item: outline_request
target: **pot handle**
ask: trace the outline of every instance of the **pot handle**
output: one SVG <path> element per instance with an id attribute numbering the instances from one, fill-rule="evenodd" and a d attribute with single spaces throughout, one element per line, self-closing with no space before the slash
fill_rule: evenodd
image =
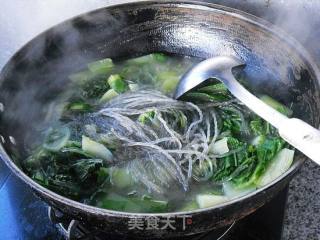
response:
<path id="1" fill-rule="evenodd" d="M 296 148 L 320 166 L 320 131 L 303 121 L 299 119 L 295 118 L 291 118 L 286 120 L 284 124 L 279 128 L 279 132 L 280 136 L 284 139 L 290 144 Z"/>

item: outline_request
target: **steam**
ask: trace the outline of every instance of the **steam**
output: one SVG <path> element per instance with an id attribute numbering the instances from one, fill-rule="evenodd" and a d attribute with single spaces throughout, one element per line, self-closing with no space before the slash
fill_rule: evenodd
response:
<path id="1" fill-rule="evenodd" d="M 46 62 L 46 58 L 44 52 L 50 42 L 47 38 L 37 39 L 37 43 L 30 45 L 28 51 L 23 58 L 28 63 L 41 62 L 45 63 L 42 70 L 42 66 L 27 66 L 27 69 L 16 70 L 11 80 L 14 81 L 14 92 L 10 83 L 1 83 L 2 89 L 0 101 L 5 110 L 3 114 L 4 120 L 8 125 L 0 133 L 4 135 L 6 142 L 10 142 L 8 136 L 14 136 L 19 144 L 24 145 L 35 141 L 34 133 L 30 129 L 37 131 L 44 128 L 49 122 L 44 123 L 43 120 L 48 109 L 56 108 L 46 94 L 49 93 L 57 95 L 63 91 L 66 85 L 66 75 L 70 69 L 76 71 L 94 58 L 90 53 L 84 53 L 78 50 L 79 54 L 73 54 L 69 56 L 64 55 L 63 60 Z M 122 0 L 116 1 L 108 0 L 104 1 L 98 0 L 67 0 L 19 0 L 15 1 L 3 1 L 2 6 L 3 11 L 0 12 L 0 67 L 1 69 L 11 56 L 22 46 L 37 35 L 51 27 L 65 20 L 86 12 L 112 4 L 118 4 L 131 1 L 133 0 L 126 1 Z M 71 23 L 67 23 L 68 32 L 63 34 L 63 43 L 51 52 L 59 51 L 59 47 L 66 49 L 73 48 L 77 50 L 79 49 L 80 36 L 77 28 L 73 27 Z M 89 23 L 97 19 L 91 19 L 87 16 L 83 16 L 83 20 Z M 59 69 L 59 72 L 53 72 L 52 69 Z"/>
<path id="2" fill-rule="evenodd" d="M 274 23 L 283 29 L 289 34 L 296 38 L 314 57 L 317 57 L 316 54 L 319 54 L 318 37 L 320 33 L 319 29 L 320 25 L 320 21 L 317 23 L 317 17 L 319 12 L 320 6 L 320 1 L 279 1 L 282 2 L 282 10 L 278 10 Z"/>
<path id="3" fill-rule="evenodd" d="M 20 47 L 40 33 L 53 26 L 63 21 L 82 13 L 113 4 L 118 4 L 126 2 L 132 2 L 135 0 L 16 0 L 14 1 L 1 1 L 0 22 L 0 70 L 6 62 Z"/>
<path id="4" fill-rule="evenodd" d="M 0 68 L 4 65 L 7 60 L 24 44 L 38 34 L 60 22 L 82 13 L 112 4 L 120 4 L 126 2 L 132 2 L 135 0 L 45 0 L 17 0 L 13 1 L 2 1 L 0 15 Z M 243 10 L 266 19 L 271 22 L 282 28 L 291 35 L 298 39 L 312 53 L 319 53 L 317 45 L 317 38 L 312 36 L 320 35 L 320 24 L 314 16 L 317 16 L 320 8 L 320 2 L 316 0 L 301 1 L 299 0 L 282 1 L 272 0 L 244 0 L 240 1 L 236 0 L 207 0 L 210 2 L 225 5 Z"/>
<path id="5" fill-rule="evenodd" d="M 133 0 L 89 0 L 18 0 L 14 1 L 2 1 L 2 7 L 3 11 L 0 11 L 0 67 L 5 63 L 10 56 L 20 47 L 36 35 L 50 27 L 62 21 L 72 17 L 78 14 L 111 4 L 135 1 Z M 74 69 L 76 73 L 76 66 L 80 67 L 94 58 L 88 51 L 84 53 L 80 51 L 78 55 L 67 56 L 60 62 L 52 62 L 46 69 L 59 69 L 60 72 L 45 71 L 45 69 L 40 73 L 38 68 L 28 68 L 28 72 L 24 69 L 20 72 L 15 72 L 15 78 L 22 79 L 27 79 L 34 75 L 40 78 L 33 81 L 25 82 L 21 81 L 15 86 L 17 94 L 13 97 L 11 92 L 1 92 L 2 98 L 12 100 L 4 105 L 5 113 L 7 122 L 18 122 L 25 126 L 36 125 L 40 121 L 39 110 L 43 108 L 42 98 L 46 98 L 45 93 L 52 92 L 59 94 L 64 88 L 66 83 L 65 74 L 70 69 Z M 320 7 L 320 1 L 300 1 L 296 0 L 288 1 L 279 1 L 273 0 L 265 1 L 259 0 L 227 1 L 215 0 L 214 3 L 219 3 L 244 10 L 261 16 L 281 27 L 290 34 L 294 36 L 311 51 L 318 45 L 316 44 L 309 44 L 313 31 L 319 31 L 316 23 L 312 17 L 317 16 L 317 11 Z M 73 48 L 78 49 L 79 35 L 78 30 L 69 24 L 67 34 L 63 34 L 65 40 L 63 49 Z M 33 45 L 28 54 L 25 58 L 32 60 L 36 59 L 43 60 L 43 52 L 47 44 L 46 40 Z M 89 23 L 96 20 L 84 15 L 83 19 Z M 20 128 L 12 126 L 12 129 L 21 129 Z M 21 135 L 20 133 L 16 133 L 12 136 Z M 46 87 L 44 92 L 42 86 Z M 113 15 L 108 17 L 115 18 Z M 52 107 L 48 105 L 47 108 Z"/>
<path id="6" fill-rule="evenodd" d="M 295 38 L 313 55 L 320 54 L 318 44 L 318 37 L 320 34 L 320 21 L 318 17 L 320 8 L 320 1 L 316 0 L 240 0 L 213 0 L 208 2 L 215 3 L 235 8 L 245 11 L 262 18 L 276 25 Z"/>

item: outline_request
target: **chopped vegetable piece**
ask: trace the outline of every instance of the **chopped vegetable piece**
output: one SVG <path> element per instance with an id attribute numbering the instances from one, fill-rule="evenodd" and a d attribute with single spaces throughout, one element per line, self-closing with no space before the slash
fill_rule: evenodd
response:
<path id="1" fill-rule="evenodd" d="M 280 103 L 274 99 L 266 95 L 264 95 L 260 97 L 261 100 L 279 112 L 289 117 L 292 116 L 293 112 L 293 111 L 284 105 Z"/>
<path id="2" fill-rule="evenodd" d="M 107 149 L 103 144 L 96 142 L 85 136 L 82 136 L 82 147 L 83 151 L 97 157 L 107 161 L 112 161 L 113 157 L 113 156 L 110 150 Z"/>
<path id="3" fill-rule="evenodd" d="M 115 186 L 122 189 L 122 188 L 126 188 L 132 186 L 134 182 L 129 172 L 122 168 L 115 168 L 112 170 L 111 179 L 111 183 Z"/>
<path id="4" fill-rule="evenodd" d="M 157 213 L 164 212 L 167 210 L 168 206 L 168 202 L 166 201 L 162 201 L 150 199 L 145 199 L 134 197 L 123 197 L 117 194 L 111 193 L 106 198 L 102 200 L 101 205 L 101 207 L 108 209 L 117 210 L 117 211 L 136 212 L 144 212 L 153 213 L 153 212 Z"/>
<path id="5" fill-rule="evenodd" d="M 211 146 L 210 148 L 210 152 L 212 152 L 214 154 L 218 155 L 222 155 L 228 152 L 229 152 L 228 142 L 228 138 L 226 137 L 218 141 L 216 141 L 213 145 L 209 145 Z"/>
<path id="6" fill-rule="evenodd" d="M 256 187 L 252 186 L 250 186 L 244 189 L 239 189 L 235 187 L 234 186 L 233 184 L 229 182 L 225 182 L 224 184 L 223 182 L 223 188 L 225 195 L 229 197 L 230 200 L 236 198 L 246 195 L 249 193 L 254 191 L 255 189 L 256 191 Z"/>
<path id="7" fill-rule="evenodd" d="M 111 59 L 109 58 L 108 58 L 94 62 L 88 64 L 88 67 L 91 72 L 95 74 L 106 74 L 110 73 L 113 68 L 114 65 Z"/>
<path id="8" fill-rule="evenodd" d="M 83 102 L 72 102 L 74 103 L 69 103 L 66 107 L 66 109 L 71 111 L 78 112 L 89 112 L 93 110 L 92 106 L 90 104 Z"/>
<path id="9" fill-rule="evenodd" d="M 166 212 L 168 209 L 168 201 L 159 200 L 149 199 L 143 199 L 141 204 L 143 207 L 143 212 L 161 212 Z M 138 199 L 136 202 L 140 202 Z"/>
<path id="10" fill-rule="evenodd" d="M 148 54 L 150 55 L 147 55 L 131 59 L 130 58 L 127 62 L 130 64 L 140 64 L 138 65 L 146 64 L 150 63 L 150 60 L 151 62 L 153 57 L 152 54 Z"/>
<path id="11" fill-rule="evenodd" d="M 114 193 L 109 193 L 108 196 L 103 199 L 100 203 L 101 206 L 100 207 L 107 209 L 119 211 L 134 212 L 140 212 L 142 207 L 139 203 L 140 202 L 136 203 L 133 201 L 129 201 L 131 200 L 127 197 L 123 197 L 119 195 Z"/>
<path id="12" fill-rule="evenodd" d="M 132 91 L 137 91 L 139 89 L 139 85 L 138 84 L 134 84 L 132 83 L 130 84 L 129 85 L 129 89 Z"/>
<path id="13" fill-rule="evenodd" d="M 119 95 L 114 89 L 111 89 L 109 90 L 101 97 L 99 101 L 101 102 L 99 103 L 105 103 L 109 101 Z"/>
<path id="14" fill-rule="evenodd" d="M 191 211 L 199 208 L 198 205 L 197 201 L 193 200 L 195 201 L 191 201 L 187 203 L 180 209 L 179 210 L 180 212 Z"/>
<path id="15" fill-rule="evenodd" d="M 283 174 L 289 169 L 292 164 L 294 156 L 294 150 L 293 150 L 285 148 L 278 153 L 272 161 L 272 162 L 266 171 L 263 175 L 258 182 L 258 186 L 261 187 L 270 183 L 279 177 Z"/>
<path id="16" fill-rule="evenodd" d="M 213 195 L 207 194 L 199 194 L 201 195 L 197 195 L 196 200 L 199 208 L 206 208 L 214 206 L 228 201 L 229 200 L 228 197 L 224 196 Z"/>
<path id="17" fill-rule="evenodd" d="M 180 79 L 180 77 L 177 72 L 173 71 L 165 71 L 158 74 L 157 79 L 158 81 L 162 83 L 161 88 L 165 93 L 170 93 L 174 91 L 177 86 Z"/>
<path id="18" fill-rule="evenodd" d="M 43 145 L 44 148 L 50 151 L 58 151 L 66 145 L 70 137 L 70 130 L 68 127 L 64 126 L 57 128 L 51 128 L 46 137 L 45 141 Z"/>
<path id="19" fill-rule="evenodd" d="M 265 141 L 265 136 L 263 135 L 259 135 L 261 136 L 257 136 L 252 139 L 251 144 L 255 146 L 257 146 L 261 144 Z"/>
<path id="20" fill-rule="evenodd" d="M 108 83 L 112 89 L 118 93 L 122 93 L 128 90 L 128 86 L 127 84 L 119 74 L 114 74 L 116 75 L 111 75 L 108 79 Z"/>
<path id="21" fill-rule="evenodd" d="M 156 115 L 155 111 L 149 111 L 151 112 L 146 112 L 140 115 L 139 114 L 138 120 L 140 123 L 145 124 L 149 121 L 152 122 L 155 117 L 155 113 Z"/>

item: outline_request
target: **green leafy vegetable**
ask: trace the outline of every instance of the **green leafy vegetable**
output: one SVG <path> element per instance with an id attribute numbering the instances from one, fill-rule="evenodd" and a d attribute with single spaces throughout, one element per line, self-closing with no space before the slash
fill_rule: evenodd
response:
<path id="1" fill-rule="evenodd" d="M 130 90 L 133 91 L 137 91 L 139 89 L 139 85 L 138 84 L 134 84 L 132 83 L 128 85 Z"/>
<path id="2" fill-rule="evenodd" d="M 148 122 L 152 122 L 155 117 L 155 113 L 156 115 L 155 111 L 149 111 L 151 112 L 146 112 L 140 115 L 139 114 L 138 121 L 141 122 L 142 124 L 146 124 Z"/>
<path id="3" fill-rule="evenodd" d="M 82 147 L 83 151 L 94 156 L 102 159 L 108 161 L 112 161 L 113 157 L 113 156 L 110 150 L 102 144 L 92 140 L 89 138 L 85 136 L 82 136 Z"/>
<path id="4" fill-rule="evenodd" d="M 51 128 L 48 133 L 47 135 L 44 143 L 43 146 L 46 150 L 53 151 L 58 151 L 65 146 L 70 137 L 70 130 L 68 127 L 64 126 L 57 128 Z"/>
<path id="5" fill-rule="evenodd" d="M 280 150 L 277 155 L 276 155 L 267 169 L 260 179 L 259 179 L 257 184 L 261 187 L 270 183 L 279 177 L 283 174 L 289 169 L 292 164 L 294 155 L 294 150 L 288 149 L 289 148 L 285 148 L 281 150 Z"/>
<path id="6" fill-rule="evenodd" d="M 179 209 L 180 212 L 189 211 L 195 210 L 199 208 L 197 201 L 194 200 L 194 201 L 187 202 L 187 203 L 183 205 L 183 207 Z"/>
<path id="7" fill-rule="evenodd" d="M 228 197 L 224 196 L 220 196 L 216 195 L 204 194 L 206 195 L 197 195 L 196 200 L 199 208 L 206 208 L 214 206 L 228 201 L 229 200 Z"/>
<path id="8" fill-rule="evenodd" d="M 93 107 L 89 104 L 84 102 L 76 101 L 78 102 L 73 102 L 68 104 L 65 108 L 66 108 L 66 110 L 74 112 L 89 112 L 93 110 Z"/>
<path id="9" fill-rule="evenodd" d="M 166 93 L 170 93 L 174 91 L 180 79 L 180 77 L 177 72 L 173 71 L 165 71 L 158 74 L 157 79 L 160 83 L 162 83 L 161 87 L 162 91 Z"/>
<path id="10" fill-rule="evenodd" d="M 251 121 L 250 124 L 250 128 L 252 131 L 254 135 L 264 135 L 268 134 L 268 128 L 266 127 L 266 123 L 264 122 L 263 121 L 261 118 L 257 117 L 257 118 Z"/>
<path id="11" fill-rule="evenodd" d="M 284 105 L 280 103 L 274 99 L 266 95 L 264 95 L 260 97 L 260 99 L 273 108 L 283 114 L 289 117 L 292 116 L 293 113 L 291 109 L 290 109 Z"/>
<path id="12" fill-rule="evenodd" d="M 104 183 L 108 178 L 109 176 L 109 169 L 104 167 L 101 167 L 97 172 L 97 183 L 100 184 Z"/>
<path id="13" fill-rule="evenodd" d="M 103 77 L 99 76 L 87 81 L 81 84 L 81 94 L 83 98 L 88 99 L 93 99 L 100 98 L 109 88 L 109 86 L 106 77 Z"/>
<path id="14" fill-rule="evenodd" d="M 108 59 L 105 59 L 94 62 L 88 64 L 88 67 L 91 72 L 95 74 L 109 74 L 113 68 L 114 66 L 114 65 L 111 59 L 107 58 Z"/>
<path id="15" fill-rule="evenodd" d="M 101 207 L 108 209 L 117 210 L 117 211 L 134 212 L 144 212 L 153 213 L 153 212 L 157 213 L 166 212 L 168 208 L 168 202 L 166 201 L 162 201 L 145 198 L 145 199 L 141 198 L 131 197 L 124 197 L 117 194 L 111 193 L 101 201 Z"/>
<path id="16" fill-rule="evenodd" d="M 217 155 L 221 155 L 226 153 L 230 150 L 228 146 L 228 138 L 226 137 L 220 140 L 216 141 L 213 145 L 211 145 L 210 151 L 215 154 Z"/>
<path id="17" fill-rule="evenodd" d="M 134 181 L 133 180 L 131 175 L 125 169 L 121 168 L 117 168 L 113 170 L 111 176 L 111 180 L 112 184 L 119 188 L 126 188 L 132 186 Z"/>
<path id="18" fill-rule="evenodd" d="M 195 102 L 218 102 L 227 100 L 227 98 L 223 95 L 212 95 L 207 93 L 201 92 L 190 92 L 189 94 L 188 92 L 184 98 L 184 99 L 188 99 Z"/>
<path id="19" fill-rule="evenodd" d="M 109 89 L 100 99 L 100 103 L 105 103 L 109 101 L 119 95 L 118 94 L 114 89 Z"/>
<path id="20" fill-rule="evenodd" d="M 246 166 L 237 176 L 233 178 L 233 182 L 237 188 L 245 188 L 251 185 L 257 185 L 260 178 L 266 171 L 272 160 L 276 155 L 284 146 L 284 141 L 279 138 L 268 138 L 261 144 L 256 147 L 256 155 L 251 157 L 250 161 L 246 161 Z"/>
<path id="21" fill-rule="evenodd" d="M 197 90 L 197 92 L 201 92 L 209 94 L 228 94 L 228 90 L 226 86 L 222 83 L 215 83 L 217 84 L 212 84 L 201 88 Z"/>
<path id="22" fill-rule="evenodd" d="M 138 65 L 150 64 L 150 61 L 151 63 L 153 58 L 152 54 L 148 55 L 147 55 L 131 59 L 130 58 L 127 62 L 131 65 L 139 64 Z"/>
<path id="23" fill-rule="evenodd" d="M 127 84 L 119 74 L 115 74 L 117 75 L 111 75 L 108 79 L 108 83 L 113 90 L 118 93 L 122 93 L 128 90 L 128 86 Z"/>
<path id="24" fill-rule="evenodd" d="M 81 159 L 72 165 L 72 167 L 76 173 L 76 174 L 81 182 L 82 180 L 82 182 L 87 180 L 94 171 L 94 173 L 103 166 L 103 160 L 99 159 Z"/>

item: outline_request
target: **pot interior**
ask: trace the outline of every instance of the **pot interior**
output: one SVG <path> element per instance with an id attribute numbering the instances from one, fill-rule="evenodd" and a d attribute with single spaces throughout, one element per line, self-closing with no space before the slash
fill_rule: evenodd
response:
<path id="1" fill-rule="evenodd" d="M 299 117 L 315 126 L 319 126 L 319 119 L 320 99 L 318 82 L 316 78 L 317 72 L 313 68 L 304 52 L 296 42 L 278 31 L 246 18 L 237 13 L 227 12 L 218 7 L 214 8 L 189 4 L 169 4 L 155 3 L 151 5 L 146 4 L 142 6 L 119 6 L 86 14 L 61 24 L 37 37 L 20 50 L 4 68 L 0 77 L 1 81 L 0 101 L 4 106 L 4 110 L 1 114 L 0 132 L 5 141 L 4 148 L 18 166 L 25 157 L 25 150 L 35 141 L 34 136 L 39 128 L 44 122 L 51 105 L 63 92 L 69 81 L 68 76 L 84 68 L 86 64 L 95 60 L 108 57 L 118 60 L 143 55 L 154 52 L 162 52 L 177 55 L 186 55 L 202 59 L 222 55 L 234 55 L 244 60 L 247 64 L 245 71 L 251 85 L 261 94 L 265 93 L 292 107 L 295 117 Z M 15 138 L 15 145 L 9 140 Z M 299 161 L 299 154 L 295 161 Z"/>

